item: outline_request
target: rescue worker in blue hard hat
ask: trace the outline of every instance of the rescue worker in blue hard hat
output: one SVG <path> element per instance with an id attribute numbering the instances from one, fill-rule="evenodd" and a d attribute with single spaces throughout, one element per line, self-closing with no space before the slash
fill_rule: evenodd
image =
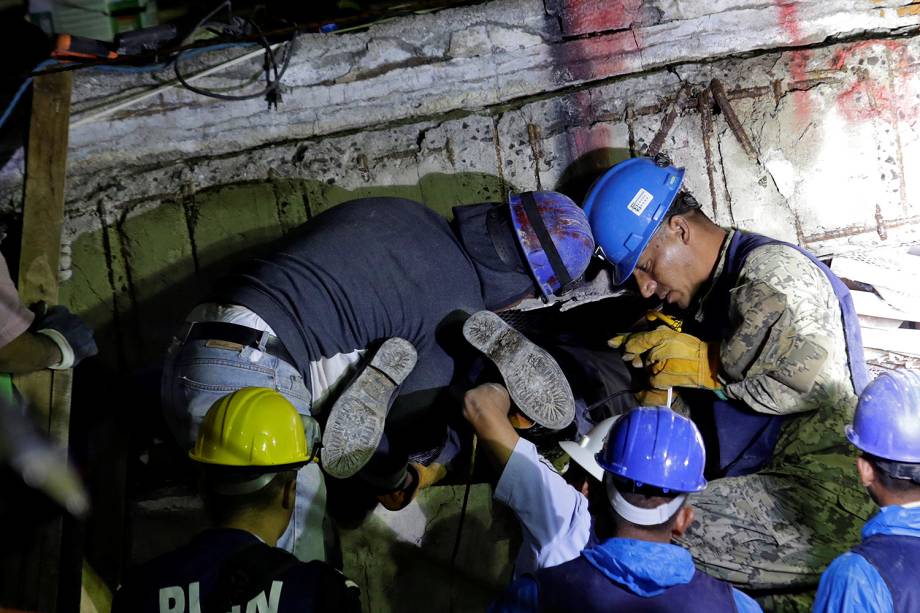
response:
<path id="1" fill-rule="evenodd" d="M 853 423 L 846 428 L 846 436 L 859 451 L 856 466 L 860 481 L 880 509 L 862 529 L 862 543 L 833 561 L 822 577 L 813 610 L 817 612 L 890 613 L 920 610 L 920 498 L 920 372 L 913 370 L 900 370 L 883 373 L 865 388 L 860 396 Z"/>
<path id="2" fill-rule="evenodd" d="M 652 331 L 619 335 L 610 341 L 634 367 L 644 369 L 650 385 L 645 398 L 660 398 L 668 388 L 675 387 L 701 429 L 709 454 L 707 478 L 719 479 L 693 501 L 701 520 L 683 539 L 703 569 L 720 578 L 754 588 L 801 587 L 803 592 L 814 588 L 826 564 L 856 539 L 859 525 L 872 510 L 854 476 L 845 468 L 847 449 L 842 432 L 867 381 L 859 324 L 848 289 L 826 266 L 802 248 L 764 236 L 715 224 L 682 186 L 684 171 L 659 160 L 635 157 L 607 170 L 589 191 L 584 206 L 597 242 L 599 255 L 611 265 L 620 284 L 632 278 L 643 297 L 657 299 L 680 311 L 685 323 L 681 331 L 664 326 Z"/>
<path id="3" fill-rule="evenodd" d="M 670 541 L 684 533 L 694 521 L 694 511 L 687 503 L 688 494 L 701 491 L 707 486 L 703 473 L 705 454 L 700 434 L 691 421 L 664 407 L 639 407 L 616 419 L 596 460 L 603 472 L 603 486 L 591 491 L 593 524 L 590 537 L 582 533 L 560 533 L 555 537 L 577 547 L 573 558 L 559 565 L 547 567 L 519 577 L 490 609 L 495 612 L 540 611 L 760 611 L 760 607 L 747 595 L 695 569 L 690 553 Z M 587 516 L 586 503 L 557 511 Z M 548 483 L 552 469 L 541 464 L 544 478 Z M 502 447 L 494 438 L 491 443 L 501 453 Z"/>
<path id="4" fill-rule="evenodd" d="M 194 308 L 169 351 L 162 378 L 162 397 L 167 420 L 180 445 L 191 446 L 205 412 L 216 397 L 243 386 L 272 387 L 288 397 L 302 415 L 315 415 L 323 425 L 323 471 L 339 481 L 358 475 L 340 488 L 374 492 L 389 509 L 407 505 L 418 490 L 440 478 L 457 447 L 448 435 L 448 419 L 460 411 L 459 393 L 451 395 L 451 384 L 473 356 L 459 331 L 468 313 L 503 310 L 526 298 L 558 293 L 583 274 L 595 246 L 584 212 L 567 197 L 550 191 L 512 194 L 507 204 L 489 203 L 454 207 L 452 222 L 419 203 L 397 198 L 370 198 L 342 203 L 320 214 L 273 246 L 268 255 L 250 260 L 219 281 L 203 302 Z M 311 532 L 321 530 L 322 515 L 306 516 L 312 497 L 325 498 L 325 486 L 317 466 L 300 471 L 299 501 L 290 528 L 279 542 L 306 560 L 323 554 L 314 548 L 320 539 L 303 537 L 305 524 Z M 559 424 L 572 419 L 571 405 L 544 406 L 521 406 L 535 421 Z M 503 323 L 477 318 L 496 335 L 504 334 Z"/>
<path id="5" fill-rule="evenodd" d="M 278 613 L 336 612 L 353 613 L 360 611 L 359 588 L 333 567 L 321 561 L 303 562 L 275 545 L 293 515 L 298 484 L 295 475 L 315 459 L 318 440 L 307 440 L 302 420 L 295 407 L 279 392 L 263 388 L 244 388 L 220 398 L 207 413 L 201 425 L 195 445 L 188 455 L 202 469 L 201 492 L 205 510 L 213 525 L 179 549 L 160 556 L 133 570 L 114 595 L 113 613 L 157 613 L 255 611 L 272 611 Z"/>

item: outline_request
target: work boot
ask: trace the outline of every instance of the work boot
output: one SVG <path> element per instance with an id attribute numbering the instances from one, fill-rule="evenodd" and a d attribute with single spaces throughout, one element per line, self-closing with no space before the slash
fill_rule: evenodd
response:
<path id="1" fill-rule="evenodd" d="M 562 429 L 573 421 L 575 409 L 573 395 L 570 386 L 558 364 L 546 351 L 532 343 L 491 311 L 479 311 L 471 316 L 464 324 L 463 333 L 468 342 L 486 355 L 498 368 L 513 403 L 526 416 L 541 426 L 554 430 Z"/>
<path id="2" fill-rule="evenodd" d="M 324 430 L 321 458 L 323 468 L 330 476 L 341 479 L 351 477 L 369 461 L 380 442 L 384 429 L 387 413 L 399 387 L 408 376 L 416 364 L 417 356 L 415 348 L 405 339 L 394 337 L 384 342 L 369 363 L 358 376 L 344 391 L 332 406 Z"/>

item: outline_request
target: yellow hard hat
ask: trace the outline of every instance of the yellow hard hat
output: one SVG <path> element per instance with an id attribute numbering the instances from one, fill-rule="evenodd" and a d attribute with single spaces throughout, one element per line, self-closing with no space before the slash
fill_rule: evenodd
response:
<path id="1" fill-rule="evenodd" d="M 248 387 L 236 391 L 221 398 L 210 408 L 201 425 L 195 445 L 189 453 L 190 459 L 204 464 L 234 467 L 275 467 L 307 463 L 312 460 L 313 450 L 309 449 L 304 431 L 304 423 L 294 406 L 279 392 L 265 388 Z"/>

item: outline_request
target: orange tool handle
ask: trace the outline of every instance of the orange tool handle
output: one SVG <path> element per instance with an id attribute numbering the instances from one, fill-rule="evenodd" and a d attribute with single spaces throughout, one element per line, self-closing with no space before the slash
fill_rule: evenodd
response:
<path id="1" fill-rule="evenodd" d="M 682 330 L 683 321 L 679 319 L 666 314 L 660 311 L 655 310 L 651 310 L 646 313 L 646 319 L 651 322 L 658 320 L 677 332 L 681 332 Z"/>

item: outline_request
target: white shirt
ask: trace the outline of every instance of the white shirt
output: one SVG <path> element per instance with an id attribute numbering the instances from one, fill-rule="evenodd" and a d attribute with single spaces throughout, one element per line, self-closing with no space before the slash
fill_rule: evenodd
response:
<path id="1" fill-rule="evenodd" d="M 540 456 L 532 443 L 521 438 L 516 445 L 496 487 L 494 498 L 512 509 L 522 525 L 523 542 L 515 564 L 514 577 L 575 559 L 589 542 L 592 524 L 587 499 L 573 487 Z"/>

